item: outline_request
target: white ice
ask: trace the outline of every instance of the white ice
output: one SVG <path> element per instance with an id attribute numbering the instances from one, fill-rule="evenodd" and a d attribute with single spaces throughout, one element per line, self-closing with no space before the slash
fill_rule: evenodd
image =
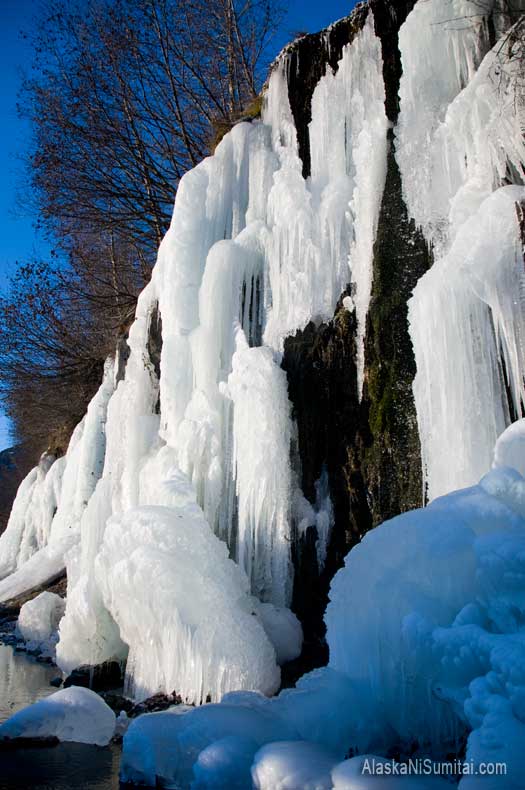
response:
<path id="1" fill-rule="evenodd" d="M 141 507 L 109 520 L 95 565 L 95 573 L 105 606 L 118 626 L 120 637 L 129 647 L 126 670 L 126 692 L 135 699 L 143 699 L 158 692 L 179 694 L 185 701 L 201 704 L 208 696 L 215 701 L 232 688 L 258 689 L 270 695 L 278 688 L 280 677 L 274 650 L 251 604 L 246 576 L 228 557 L 227 546 L 214 536 L 196 503 L 177 509 L 157 506 Z"/>
<path id="2" fill-rule="evenodd" d="M 17 629 L 21 637 L 27 642 L 29 647 L 54 654 L 54 647 L 58 639 L 58 627 L 65 610 L 65 600 L 56 594 L 45 591 L 23 604 L 20 610 L 17 623 Z"/>
<path id="3" fill-rule="evenodd" d="M 183 177 L 178 189 L 171 226 L 160 248 L 152 280 L 140 297 L 129 339 L 130 354 L 125 373 L 108 402 L 103 472 L 80 519 L 80 543 L 67 552 L 68 601 L 57 650 L 59 664 L 68 671 L 79 664 L 128 659 L 128 689 L 139 695 L 161 687 L 198 701 L 238 686 L 274 690 L 277 674 L 271 645 L 260 629 L 262 620 L 281 661 L 297 656 L 301 643 L 300 627 L 285 607 L 290 604 L 293 581 L 291 549 L 297 482 L 289 460 L 294 432 L 285 374 L 280 367 L 283 339 L 312 320 L 329 319 L 341 294 L 352 276 L 352 253 L 363 319 L 370 272 L 364 273 L 373 241 L 384 174 L 386 122 L 384 118 L 381 55 L 371 15 L 364 29 L 344 51 L 337 77 L 327 73 L 315 97 L 310 135 L 314 169 L 310 180 L 304 181 L 287 93 L 287 54 L 279 60 L 270 77 L 262 120 L 236 125 L 211 156 Z M 128 563 L 139 546 L 127 537 L 145 505 L 170 509 L 155 526 L 167 534 L 185 507 L 186 529 L 192 530 L 193 512 L 208 552 L 202 575 L 194 574 L 195 600 L 205 597 L 204 589 L 215 589 L 225 613 L 237 611 L 239 596 L 252 611 L 244 627 L 244 643 L 254 630 L 253 651 L 260 654 L 241 681 L 238 668 L 229 673 L 213 663 L 219 655 L 238 653 L 239 666 L 249 659 L 232 624 L 214 639 L 214 652 L 186 669 L 185 658 L 197 637 L 187 630 L 186 600 L 178 588 L 173 569 L 174 542 L 148 543 L 148 529 L 140 542 L 140 580 L 126 600 L 116 592 L 117 562 Z M 327 475 L 320 479 L 312 522 L 318 527 L 318 563 L 324 564 L 333 518 Z M 142 633 L 138 610 L 158 635 L 162 624 L 178 618 L 185 635 L 173 657 L 163 635 L 154 650 Z M 235 585 L 213 582 L 212 567 L 225 567 L 224 545 L 212 539 L 216 534 L 249 579 L 249 591 L 237 573 Z M 148 331 L 157 309 L 163 325 L 159 380 L 148 352 Z M 147 581 L 154 561 L 162 568 L 167 600 L 151 600 Z M 320 123 L 328 110 L 336 116 L 337 140 Z M 326 172 L 320 170 L 325 150 L 338 150 Z M 260 599 L 277 609 L 258 609 Z M 339 101 L 343 91 L 351 91 L 346 102 Z M 343 181 L 345 201 L 339 200 Z M 269 662 L 262 673 L 263 655 Z"/>
<path id="4" fill-rule="evenodd" d="M 44 455 L 38 467 L 29 474 L 19 489 L 6 530 L 0 538 L 0 568 L 5 568 L 10 575 L 0 570 L 0 601 L 5 601 L 50 581 L 65 569 L 65 555 L 80 539 L 80 519 L 101 474 L 105 450 L 105 428 L 107 404 L 113 389 L 114 372 L 112 364 L 107 362 L 102 384 L 89 405 L 86 415 L 73 432 L 65 457 L 56 460 Z"/>
<path id="5" fill-rule="evenodd" d="M 88 689 L 74 686 L 59 691 L 19 711 L 0 725 L 0 739 L 33 738 L 44 738 L 55 737 L 62 741 L 69 741 L 92 744 L 103 746 L 107 745 L 113 736 L 115 728 L 115 715 L 98 694 Z"/>
<path id="6" fill-rule="evenodd" d="M 508 423 L 521 413 L 524 391 L 523 252 L 516 204 L 524 200 L 525 192 L 517 186 L 524 182 L 525 149 L 523 130 L 525 124 L 517 53 L 508 47 L 512 34 L 489 50 L 489 29 L 483 14 L 495 6 L 496 34 L 503 34 L 508 22 L 497 3 L 469 0 L 418 2 L 399 32 L 403 72 L 400 89 L 400 115 L 396 133 L 396 154 L 403 181 L 403 193 L 410 214 L 421 228 L 434 254 L 433 268 L 418 282 L 409 305 L 410 331 L 417 369 L 414 392 L 422 452 L 426 494 L 431 499 L 459 487 L 475 483 L 488 467 L 495 440 Z M 525 8 L 520 0 L 515 9 Z"/>
<path id="7" fill-rule="evenodd" d="M 490 467 L 493 445 L 510 420 L 509 399 L 515 414 L 521 412 L 521 403 L 525 401 L 525 327 L 522 295 L 525 282 L 521 261 L 523 253 L 515 204 L 525 199 L 525 188 L 507 185 L 486 198 L 475 215 L 462 225 L 449 251 L 421 278 L 409 303 L 410 329 L 417 366 L 414 389 L 426 482 L 430 499 L 474 482 Z M 504 384 L 503 364 L 508 382 L 508 396 Z"/>

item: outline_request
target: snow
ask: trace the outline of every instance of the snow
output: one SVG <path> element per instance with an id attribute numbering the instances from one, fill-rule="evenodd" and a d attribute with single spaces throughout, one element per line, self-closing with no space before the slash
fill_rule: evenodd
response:
<path id="1" fill-rule="evenodd" d="M 262 625 L 276 652 L 277 663 L 281 665 L 298 657 L 301 653 L 303 640 L 303 633 L 301 625 L 297 617 L 290 609 L 283 607 L 277 607 L 270 603 L 261 603 L 257 605 L 256 611 L 261 621 Z"/>
<path id="2" fill-rule="evenodd" d="M 212 704 L 193 709 L 173 708 L 166 712 L 140 716 L 132 722 L 124 738 L 120 777 L 121 783 L 129 782 L 154 786 L 157 778 L 166 785 L 190 787 L 193 778 L 202 777 L 207 762 L 209 771 L 214 772 L 211 761 L 215 759 L 226 766 L 232 780 L 246 772 L 246 763 L 259 747 L 276 738 L 288 739 L 296 737 L 295 731 L 284 721 L 267 711 L 264 699 L 253 693 L 249 704 L 240 704 L 226 698 L 222 704 Z M 232 752 L 239 754 L 241 759 L 236 766 L 232 764 Z M 208 757 L 204 754 L 195 772 L 193 766 L 206 749 Z M 216 747 L 215 758 L 209 748 L 218 741 L 222 742 Z M 226 738 L 233 739 L 225 743 Z"/>
<path id="3" fill-rule="evenodd" d="M 95 692 L 81 687 L 71 687 L 59 691 L 17 712 L 6 721 L 0 725 L 0 739 L 29 738 L 44 738 L 55 737 L 62 741 L 95 744 L 101 746 L 107 745 L 113 736 L 115 728 L 115 714 Z"/>
<path id="4" fill-rule="evenodd" d="M 525 419 L 520 419 L 513 423 L 499 436 L 494 449 L 494 454 L 493 467 L 510 467 L 516 470 L 523 476 L 525 476 Z"/>
<path id="5" fill-rule="evenodd" d="M 65 610 L 65 600 L 56 594 L 45 591 L 22 605 L 17 622 L 17 629 L 22 638 L 29 643 L 29 648 L 37 648 L 43 651 L 54 651 L 54 646 L 58 639 L 58 627 Z"/>
<path id="6" fill-rule="evenodd" d="M 241 736 L 227 736 L 212 743 L 201 751 L 193 767 L 193 781 L 191 785 L 191 790 L 211 790 L 215 788 L 222 790 L 226 787 L 230 790 L 244 790 L 251 785 L 251 768 L 254 754 L 258 748 L 257 743 L 251 739 Z"/>
<path id="7" fill-rule="evenodd" d="M 255 756 L 252 770 L 253 786 L 259 790 L 312 790 L 332 790 L 331 769 L 337 761 L 337 757 L 318 745 L 303 741 L 278 741 L 267 745 L 260 749 Z"/>
<path id="8" fill-rule="evenodd" d="M 398 739 L 428 744 L 435 754 L 456 740 L 464 729 L 470 732 L 466 759 L 508 762 L 508 786 L 515 782 L 521 756 L 514 749 L 522 727 L 518 702 L 524 690 L 525 647 L 520 626 L 524 605 L 525 481 L 515 470 L 500 467 L 488 473 L 479 484 L 438 499 L 426 508 L 401 515 L 366 535 L 362 542 L 347 556 L 345 567 L 333 579 L 326 617 L 331 666 L 365 689 L 370 698 L 383 701 L 376 714 L 381 717 L 384 732 L 392 731 Z M 348 618 L 347 601 L 353 601 L 353 618 Z"/>

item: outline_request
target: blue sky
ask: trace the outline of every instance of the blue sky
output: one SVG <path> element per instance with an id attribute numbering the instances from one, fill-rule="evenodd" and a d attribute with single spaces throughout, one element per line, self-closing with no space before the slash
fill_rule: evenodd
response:
<path id="1" fill-rule="evenodd" d="M 13 272 L 17 262 L 45 252 L 47 248 L 43 240 L 37 236 L 34 226 L 35 218 L 26 202 L 20 198 L 24 183 L 22 164 L 20 160 L 29 143 L 30 128 L 17 117 L 16 104 L 22 71 L 29 66 L 32 56 L 30 44 L 20 36 L 21 31 L 30 32 L 41 0 L 0 0 L 0 118 L 0 291 L 5 288 L 9 275 Z M 282 38 L 283 45 L 288 39 L 288 33 L 299 31 L 315 31 L 348 14 L 355 4 L 355 0 L 290 0 Z M 8 421 L 0 414 L 0 450 L 9 445 Z"/>

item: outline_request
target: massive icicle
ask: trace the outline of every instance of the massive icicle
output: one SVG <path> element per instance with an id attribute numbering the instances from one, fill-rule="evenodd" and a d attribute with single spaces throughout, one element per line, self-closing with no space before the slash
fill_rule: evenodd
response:
<path id="1" fill-rule="evenodd" d="M 434 267 L 419 281 L 409 306 L 410 331 L 417 367 L 414 388 L 427 496 L 431 499 L 457 487 L 474 483 L 487 467 L 496 437 L 521 409 L 524 393 L 523 254 L 516 204 L 524 200 L 524 190 L 503 186 L 510 182 L 523 183 L 525 160 L 523 101 L 519 77 L 519 59 L 503 38 L 489 51 L 488 13 L 494 5 L 496 33 L 501 35 L 509 24 L 498 3 L 486 3 L 482 9 L 472 0 L 454 0 L 448 4 L 433 0 L 417 4 L 399 33 L 403 72 L 400 90 L 401 110 L 396 135 L 396 154 L 403 180 L 403 192 L 410 212 L 422 230 L 435 255 Z"/>
<path id="2" fill-rule="evenodd" d="M 364 28 L 343 51 L 337 74 L 327 73 L 313 95 L 310 138 L 313 166 L 311 179 L 304 181 L 288 94 L 286 51 L 279 59 L 270 77 L 262 120 L 238 124 L 220 143 L 215 153 L 181 179 L 170 228 L 160 248 L 151 283 L 141 295 L 129 337 L 130 354 L 124 377 L 113 392 L 113 379 L 104 396 L 105 441 L 99 457 L 80 458 L 85 443 L 79 426 L 68 457 L 52 467 L 65 473 L 57 495 L 60 500 L 45 550 L 59 571 L 67 553 L 68 599 L 57 651 L 59 664 L 68 670 L 79 664 L 128 658 L 128 687 L 139 695 L 151 690 L 181 690 L 195 701 L 249 681 L 234 670 L 221 682 L 219 668 L 200 665 L 186 675 L 182 659 L 166 667 L 168 646 L 150 655 L 136 628 L 132 610 L 151 611 L 147 579 L 152 556 L 159 559 L 166 575 L 166 598 L 158 614 L 159 628 L 172 617 L 180 624 L 182 652 L 190 651 L 201 623 L 190 619 L 167 570 L 179 548 L 163 542 L 165 566 L 152 545 L 159 536 L 152 527 L 140 552 L 133 554 L 134 519 L 144 506 L 163 506 L 174 514 L 198 503 L 209 526 L 198 520 L 218 564 L 225 547 L 212 541 L 212 532 L 228 544 L 230 554 L 240 565 L 239 585 L 246 574 L 252 591 L 266 606 L 252 600 L 254 643 L 261 656 L 273 652 L 261 624 L 279 641 L 279 654 L 295 656 L 300 634 L 295 620 L 280 608 L 290 603 L 293 582 L 291 556 L 293 502 L 298 495 L 289 457 L 293 430 L 285 376 L 279 365 L 285 337 L 312 322 L 329 319 L 344 288 L 353 280 L 358 313 L 361 378 L 363 329 L 371 286 L 371 255 L 385 173 L 386 131 L 381 49 L 370 13 Z M 142 580 L 129 611 L 117 595 L 111 546 L 125 563 L 135 556 L 134 572 Z M 329 492 L 320 489 L 318 557 L 323 566 L 332 516 Z M 11 531 L 16 559 L 20 554 L 20 534 L 26 532 L 26 500 L 37 484 L 38 473 L 33 473 L 20 493 L 20 517 Z M 257 671 L 249 682 L 268 692 L 274 684 Z M 224 590 L 224 611 L 234 611 L 238 592 Z M 89 492 L 73 479 L 77 469 L 92 477 Z M 155 351 L 150 343 L 153 323 L 162 329 Z M 62 527 L 73 522 L 72 540 L 66 540 Z M 214 655 L 227 648 L 228 631 Z M 199 582 L 204 588 L 213 582 L 205 573 Z M 47 555 L 35 555 L 41 568 Z M 333 118 L 333 127 L 325 124 L 327 114 Z"/>
<path id="3" fill-rule="evenodd" d="M 385 89 L 383 81 L 381 43 L 375 35 L 373 16 L 370 12 L 363 30 L 352 44 L 345 47 L 336 74 L 328 73 L 317 85 L 312 98 L 312 119 L 309 130 L 312 162 L 311 188 L 314 212 L 320 224 L 319 235 L 321 242 L 321 269 L 331 260 L 332 281 L 326 294 L 326 305 L 317 312 L 322 319 L 330 316 L 343 289 L 351 279 L 358 326 L 357 350 L 358 384 L 361 393 L 363 383 L 365 326 L 372 284 L 373 249 L 386 173 L 386 150 L 387 120 L 385 113 Z"/>
<path id="4" fill-rule="evenodd" d="M 448 223 L 451 199 L 459 186 L 458 182 L 467 167 L 472 167 L 472 163 L 458 157 L 450 160 L 443 149 L 442 138 L 444 124 L 446 130 L 448 110 L 453 101 L 472 80 L 481 61 L 489 48 L 489 29 L 482 9 L 490 10 L 495 0 L 489 0 L 481 7 L 477 0 L 428 0 L 417 3 L 399 32 L 399 45 L 403 68 L 400 84 L 400 113 L 396 133 L 396 155 L 403 181 L 403 194 L 410 214 L 423 230 L 428 241 L 440 250 L 447 240 L 449 233 Z M 486 114 L 473 112 L 457 120 L 467 127 L 475 124 L 482 135 Z M 451 129 L 449 138 L 452 142 L 459 129 Z M 464 133 L 458 140 L 460 146 L 465 144 Z M 484 174 L 485 179 L 493 177 L 491 172 Z M 472 96 L 479 92 L 469 88 Z M 479 97 L 483 100 L 486 90 Z"/>
<path id="5" fill-rule="evenodd" d="M 509 382 L 508 391 L 514 413 L 518 413 L 524 401 L 525 347 L 523 250 L 516 211 L 516 203 L 525 200 L 525 188 L 508 186 L 498 190 L 485 200 L 477 213 L 462 226 L 450 250 L 419 282 L 409 309 L 411 332 L 418 369 L 414 382 L 414 389 L 429 498 L 433 498 L 454 489 L 458 485 L 469 485 L 489 467 L 494 442 L 511 419 L 504 382 L 504 370 Z"/>
<path id="6" fill-rule="evenodd" d="M 488 29 L 472 0 L 458 0 L 445 4 L 434 1 L 418 3 L 399 33 L 403 68 L 400 93 L 401 107 L 396 146 L 407 206 L 435 251 L 435 264 L 419 282 L 409 305 L 410 330 L 417 367 L 414 388 L 427 493 L 431 499 L 457 487 L 474 483 L 488 466 L 495 439 L 514 415 L 520 414 L 524 393 L 523 248 L 516 207 L 525 197 L 524 190 L 504 186 L 507 182 L 523 183 L 525 159 L 523 100 L 518 73 L 519 60 L 501 40 L 482 58 L 488 47 Z M 505 20 L 498 14 L 500 27 Z"/>

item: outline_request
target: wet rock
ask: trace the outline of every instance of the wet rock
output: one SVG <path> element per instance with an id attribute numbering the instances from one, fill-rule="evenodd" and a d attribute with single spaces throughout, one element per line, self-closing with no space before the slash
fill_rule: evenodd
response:
<path id="1" fill-rule="evenodd" d="M 114 661 L 94 666 L 85 665 L 74 670 L 64 681 L 64 688 L 72 686 L 81 686 L 96 691 L 103 691 L 117 688 L 122 685 L 123 677 L 123 673 L 122 666 L 117 661 Z"/>

